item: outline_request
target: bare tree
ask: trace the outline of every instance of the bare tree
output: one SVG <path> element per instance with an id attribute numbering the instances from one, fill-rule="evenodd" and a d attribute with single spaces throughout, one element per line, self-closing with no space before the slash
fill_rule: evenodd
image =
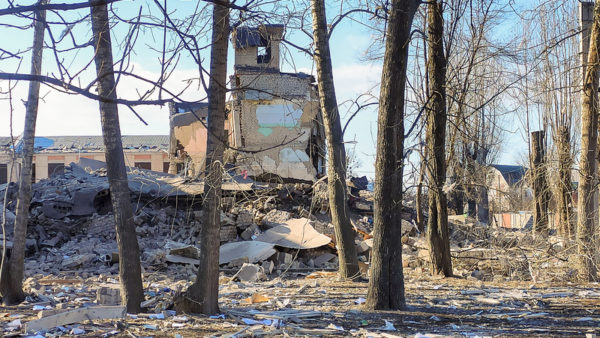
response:
<path id="1" fill-rule="evenodd" d="M 550 194 L 550 192 L 547 181 L 547 172 L 545 136 L 545 132 L 543 131 L 538 131 L 532 132 L 531 143 L 531 160 L 530 158 L 534 195 L 534 219 L 533 230 L 535 235 L 547 236 L 549 231 L 548 213 Z"/>
<path id="2" fill-rule="evenodd" d="M 433 274 L 443 274 L 450 277 L 453 273 L 450 252 L 446 196 L 443 190 L 446 177 L 445 139 L 446 135 L 446 56 L 444 52 L 444 21 L 441 1 L 430 1 L 427 6 L 428 38 L 429 57 L 428 62 L 429 93 L 432 97 L 428 100 L 427 109 L 427 132 L 426 136 L 427 152 L 429 156 L 429 161 L 426 169 L 429 183 L 429 200 L 427 234 L 432 270 Z"/>
<path id="3" fill-rule="evenodd" d="M 599 107 L 598 96 L 600 61 L 600 2 L 596 2 L 593 13 L 593 24 L 590 36 L 589 51 L 583 84 L 581 120 L 581 151 L 579 163 L 580 171 L 580 179 L 578 189 L 578 221 L 577 225 L 578 267 L 579 276 L 582 280 L 595 281 L 597 277 L 597 269 L 594 262 L 595 249 L 597 236 L 595 219 L 597 219 L 598 207 L 596 199 L 598 180 L 597 164 L 598 134 L 598 111 Z"/>
<path id="4" fill-rule="evenodd" d="M 329 37 L 325 12 L 325 4 L 323 0 L 311 0 L 313 23 L 313 31 L 315 46 L 314 58 L 317 66 L 318 86 L 321 108 L 323 112 L 323 119 L 328 152 L 328 189 L 331 218 L 335 228 L 336 242 L 339 260 L 339 272 L 342 278 L 356 278 L 360 274 L 354 241 L 354 235 L 348 214 L 347 205 L 346 166 L 346 155 L 340 118 L 333 79 L 332 65 L 329 47 Z"/>
<path id="5" fill-rule="evenodd" d="M 204 182 L 203 219 L 200 235 L 199 269 L 196 280 L 179 299 L 177 307 L 178 311 L 208 314 L 218 313 L 219 242 L 221 191 L 223 172 L 223 159 L 225 132 L 225 109 L 228 41 L 229 33 L 229 15 L 228 0 L 213 4 L 211 60 L 208 94 L 208 131 L 206 165 L 206 174 Z"/>
<path id="6" fill-rule="evenodd" d="M 110 32 L 107 5 L 91 6 L 91 17 L 94 40 L 98 95 L 110 100 L 100 100 L 99 104 L 107 168 L 107 173 L 116 228 L 116 235 L 119 252 L 119 270 L 122 293 L 122 300 L 130 313 L 136 313 L 140 311 L 140 304 L 144 299 L 141 274 L 139 247 L 136 234 L 126 170 L 124 159 L 122 141 L 118 114 L 116 85 L 114 75 Z M 89 0 L 91 4 L 95 0 Z"/>
<path id="7" fill-rule="evenodd" d="M 21 141 L 23 145 L 21 169 L 19 177 L 19 188 L 17 197 L 16 216 L 13 235 L 13 246 L 10 259 L 7 263 L 3 256 L 0 277 L 0 294 L 5 305 L 19 304 L 25 297 L 22 287 L 24 272 L 24 260 L 27 229 L 31 196 L 32 170 L 32 164 L 34 149 L 35 132 L 37 117 L 39 98 L 40 82 L 32 81 L 29 85 L 29 91 L 26 108 L 24 131 Z M 45 24 L 46 26 L 46 9 L 35 10 L 34 34 L 30 75 L 41 75 Z M 47 0 L 39 0 L 37 5 L 45 5 Z"/>
<path id="8" fill-rule="evenodd" d="M 381 81 L 376 162 L 374 224 L 373 233 L 374 237 L 371 270 L 366 307 L 370 309 L 401 309 L 405 307 L 404 282 L 402 263 L 401 217 L 404 147 L 404 122 L 405 92 L 409 43 L 412 22 L 420 2 L 419 0 L 392 0 L 387 25 L 384 61 Z"/>

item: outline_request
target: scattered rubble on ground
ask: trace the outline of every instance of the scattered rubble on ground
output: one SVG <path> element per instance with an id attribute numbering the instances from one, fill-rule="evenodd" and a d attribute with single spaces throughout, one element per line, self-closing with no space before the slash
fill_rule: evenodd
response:
<path id="1" fill-rule="evenodd" d="M 455 278 L 440 279 L 428 277 L 428 252 L 425 239 L 417 230 L 410 211 L 403 213 L 402 231 L 403 255 L 409 310 L 401 312 L 367 312 L 361 308 L 366 296 L 367 283 L 339 281 L 336 276 L 337 260 L 333 227 L 329 221 L 325 182 L 314 184 L 257 184 L 246 181 L 238 190 L 234 179 L 223 197 L 220 260 L 220 315 L 211 317 L 174 313 L 174 296 L 195 280 L 198 266 L 196 241 L 201 227 L 201 200 L 194 182 L 165 183 L 165 176 L 157 177 L 151 172 L 138 171 L 130 172 L 132 197 L 144 276 L 145 301 L 141 305 L 148 313 L 133 315 L 120 313 L 120 291 L 118 285 L 118 255 L 105 175 L 102 170 L 70 165 L 65 174 L 35 183 L 28 229 L 25 290 L 28 295 L 26 302 L 18 306 L 0 308 L 0 325 L 4 335 L 18 335 L 27 331 L 48 335 L 171 335 L 190 336 L 219 334 L 223 336 L 280 335 L 347 335 L 385 337 L 409 334 L 507 335 L 516 334 L 582 334 L 594 331 L 600 324 L 600 285 L 576 285 L 572 259 L 575 246 L 569 241 L 553 236 L 543 241 L 534 239 L 526 232 L 475 226 L 468 220 L 451 222 L 451 240 Z M 359 205 L 372 205 L 372 196 L 355 182 L 352 193 L 351 219 L 356 232 L 356 244 L 364 274 L 367 278 L 372 242 L 372 209 Z M 8 189 L 9 201 L 14 201 L 15 185 L 2 185 L 0 196 Z M 6 212 L 9 226 L 14 205 L 8 203 Z M 9 232 L 7 248 L 11 248 Z"/>

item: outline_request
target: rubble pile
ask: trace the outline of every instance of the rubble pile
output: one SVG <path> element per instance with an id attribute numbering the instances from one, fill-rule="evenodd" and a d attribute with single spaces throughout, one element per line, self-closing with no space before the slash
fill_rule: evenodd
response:
<path id="1" fill-rule="evenodd" d="M 574 276 L 571 267 L 572 243 L 554 236 L 544 239 L 533 239 L 529 233 L 480 226 L 468 219 L 450 222 L 451 247 L 455 275 L 463 278 L 440 280 L 429 278 L 429 253 L 424 235 L 417 231 L 410 209 L 404 210 L 402 224 L 403 262 L 409 301 L 415 311 L 395 317 L 386 312 L 370 313 L 361 311 L 367 284 L 338 281 L 334 230 L 328 215 L 326 183 L 263 185 L 253 182 L 230 181 L 224 195 L 221 215 L 219 301 L 223 313 L 209 318 L 177 314 L 177 296 L 195 280 L 199 262 L 196 243 L 202 226 L 201 189 L 196 182 L 176 182 L 172 177 L 136 170 L 129 172 L 131 197 L 143 268 L 145 301 L 140 305 L 147 313 L 129 316 L 121 304 L 121 295 L 118 280 L 118 253 L 107 182 L 103 170 L 72 165 L 61 175 L 34 184 L 27 239 L 26 278 L 24 287 L 28 299 L 16 310 L 0 314 L 5 335 L 40 332 L 48 336 L 67 335 L 149 335 L 176 331 L 186 336 L 206 332 L 261 335 L 291 334 L 310 335 L 361 334 L 373 336 L 400 329 L 414 333 L 431 328 L 417 323 L 446 322 L 451 326 L 439 332 L 469 331 L 494 332 L 496 325 L 481 326 L 480 319 L 497 320 L 505 318 L 534 327 L 540 322 L 555 323 L 550 314 L 557 304 L 570 297 L 583 304 L 586 297 L 598 298 L 598 289 L 583 289 L 575 293 L 565 289 L 534 290 L 519 283 L 563 282 Z M 367 275 L 372 243 L 372 194 L 351 185 L 351 220 L 356 232 L 356 245 L 363 275 Z M 597 324 L 597 316 L 573 310 L 578 319 L 568 323 L 568 333 L 584 331 Z M 7 221 L 11 226 L 16 190 L 15 185 L 2 185 L 0 195 L 7 194 Z M 519 293 L 501 287 L 507 283 L 518 285 Z M 454 321 L 460 314 L 468 320 Z M 481 304 L 490 306 L 483 314 Z"/>
<path id="2" fill-rule="evenodd" d="M 513 281 L 554 282 L 576 281 L 576 274 L 574 258 L 576 257 L 576 246 L 574 241 L 554 235 L 544 238 L 534 239 L 530 232 L 518 231 L 509 229 L 480 226 L 473 220 L 466 218 L 460 222 L 453 221 L 449 222 L 450 230 L 450 240 L 454 274 L 461 277 L 483 281 L 494 281 L 498 282 Z M 429 268 L 429 252 L 425 238 L 410 238 L 404 242 L 403 257 L 405 267 L 414 268 L 417 273 L 425 271 Z"/>
<path id="3" fill-rule="evenodd" d="M 337 260 L 333 225 L 329 222 L 326 183 L 259 185 L 252 181 L 225 189 L 221 215 L 221 270 L 235 272 L 247 264 L 259 266 L 265 275 L 302 272 L 314 269 L 337 270 Z M 67 271 L 75 271 L 83 278 L 102 273 L 118 273 L 118 254 L 106 172 L 99 161 L 87 161 L 87 166 L 72 164 L 66 168 L 64 173 L 35 183 L 33 187 L 27 241 L 26 276 L 56 274 Z M 196 242 L 202 225 L 201 195 L 196 182 L 175 182 L 172 176 L 133 168 L 128 174 L 132 205 L 135 212 L 134 221 L 141 251 L 142 265 L 146 272 L 165 271 L 190 279 L 196 276 L 197 256 Z M 357 232 L 356 242 L 361 261 L 367 262 L 371 244 L 370 236 L 372 220 L 367 214 L 352 213 L 352 221 Z M 0 199 L 7 193 L 7 248 L 11 248 L 11 233 L 16 197 L 16 185 L 0 185 Z M 354 198 L 368 205 L 367 197 Z M 245 189 L 250 184 L 253 189 Z"/>
<path id="4" fill-rule="evenodd" d="M 221 216 L 221 270 L 233 274 L 248 264 L 261 268 L 252 275 L 277 276 L 283 273 L 304 273 L 312 269 L 337 270 L 334 228 L 329 221 L 326 182 L 311 184 L 260 184 L 248 181 L 230 187 L 224 194 Z M 118 252 L 115 239 L 115 231 L 105 171 L 94 163 L 90 168 L 72 164 L 64 174 L 34 183 L 27 242 L 26 276 L 53 274 L 66 271 L 77 271 L 83 278 L 101 273 L 117 273 Z M 193 280 L 198 266 L 196 245 L 202 224 L 201 196 L 195 182 L 174 183 L 173 178 L 163 174 L 140 170 L 131 170 L 129 175 L 135 226 L 141 250 L 142 265 L 146 272 L 163 271 Z M 575 279 L 572 261 L 573 242 L 554 236 L 536 242 L 528 232 L 478 226 L 467 218 L 458 221 L 454 215 L 450 223 L 452 255 L 455 275 L 487 281 L 524 280 L 562 281 Z M 351 220 L 356 232 L 356 246 L 363 273 L 367 275 L 372 243 L 372 193 L 363 189 L 366 183 L 352 178 L 349 182 L 350 192 Z M 409 209 L 404 212 L 402 222 L 403 266 L 418 272 L 429 269 L 429 252 L 425 239 L 418 232 L 412 219 L 414 212 Z M 14 221 L 15 184 L 0 186 L 0 197 L 7 193 L 7 246 L 10 251 L 10 223 Z"/>

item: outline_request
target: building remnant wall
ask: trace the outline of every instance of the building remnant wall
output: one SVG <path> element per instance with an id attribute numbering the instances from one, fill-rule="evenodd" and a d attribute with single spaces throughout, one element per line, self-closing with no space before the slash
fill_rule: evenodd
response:
<path id="1" fill-rule="evenodd" d="M 229 168 L 234 167 L 237 172 L 254 177 L 267 178 L 274 176 L 285 180 L 314 181 L 325 172 L 325 149 L 324 134 L 314 77 L 303 73 L 280 73 L 279 45 L 283 34 L 284 25 L 263 25 L 257 28 L 239 27 L 233 33 L 235 53 L 234 74 L 231 78 L 232 95 L 227 107 L 226 129 L 228 133 L 225 161 Z M 206 126 L 208 103 L 171 103 L 170 108 L 170 140 L 169 153 L 170 163 L 169 172 L 182 174 L 182 170 L 175 170 L 176 166 L 184 167 L 183 172 L 195 176 L 201 174 L 205 165 L 207 134 Z"/>
<path id="2" fill-rule="evenodd" d="M 315 181 L 324 171 L 324 133 L 322 125 L 318 97 L 312 76 L 302 73 L 284 73 L 279 71 L 279 45 L 283 32 L 283 25 L 266 25 L 256 28 L 239 27 L 233 34 L 235 53 L 235 74 L 230 78 L 233 87 L 232 98 L 229 104 L 231 113 L 229 118 L 233 133 L 231 140 L 234 147 L 246 151 L 238 151 L 235 164 L 252 176 L 275 175 L 285 180 Z M 266 54 L 260 54 L 261 48 L 266 48 Z"/>
<path id="3" fill-rule="evenodd" d="M 170 105 L 170 133 L 169 156 L 170 162 L 169 173 L 193 176 L 200 175 L 204 169 L 206 157 L 207 139 L 208 105 L 206 102 L 190 103 L 176 103 L 172 102 Z M 225 121 L 225 131 L 229 130 L 229 122 Z"/>

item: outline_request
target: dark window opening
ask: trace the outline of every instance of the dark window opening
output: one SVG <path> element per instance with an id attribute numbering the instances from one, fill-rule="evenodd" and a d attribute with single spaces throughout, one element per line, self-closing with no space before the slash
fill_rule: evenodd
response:
<path id="1" fill-rule="evenodd" d="M 163 171 L 164 173 L 168 173 L 170 164 L 170 162 L 163 162 Z"/>
<path id="2" fill-rule="evenodd" d="M 8 182 L 8 171 L 7 164 L 0 164 L 0 184 L 3 184 Z"/>
<path id="3" fill-rule="evenodd" d="M 36 182 L 36 167 L 35 163 L 32 163 L 32 170 L 31 174 L 32 184 Z"/>
<path id="4" fill-rule="evenodd" d="M 134 165 L 134 167 L 141 169 L 144 169 L 151 170 L 151 162 L 135 162 Z"/>
<path id="5" fill-rule="evenodd" d="M 64 171 L 65 167 L 63 163 L 49 163 L 48 166 L 48 177 L 51 177 L 60 175 L 64 174 Z"/>
<path id="6" fill-rule="evenodd" d="M 269 46 L 259 46 L 257 50 L 257 63 L 260 64 L 266 64 L 270 62 L 271 60 L 271 47 Z"/>

